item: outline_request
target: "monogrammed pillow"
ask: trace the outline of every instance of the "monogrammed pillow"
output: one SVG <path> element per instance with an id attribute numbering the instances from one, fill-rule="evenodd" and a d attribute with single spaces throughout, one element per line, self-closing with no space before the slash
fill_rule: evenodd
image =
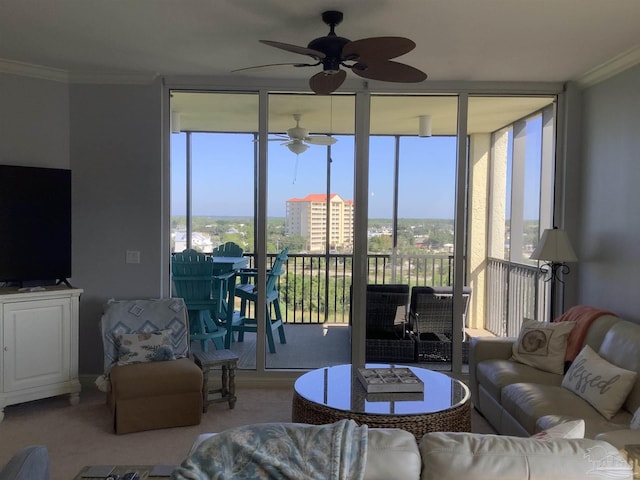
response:
<path id="1" fill-rule="evenodd" d="M 612 364 L 601 357 L 586 344 L 563 378 L 562 387 L 569 389 L 588 402 L 606 418 L 611 419 L 619 410 L 633 387 L 637 376 L 636 372 L 623 369 Z"/>
<path id="2" fill-rule="evenodd" d="M 512 355 L 515 360 L 521 363 L 535 367 L 541 370 L 559 374 L 563 374 L 568 337 L 576 322 L 560 322 L 556 323 L 540 322 L 530 319 L 524 319 L 519 337 L 513 346 Z"/>

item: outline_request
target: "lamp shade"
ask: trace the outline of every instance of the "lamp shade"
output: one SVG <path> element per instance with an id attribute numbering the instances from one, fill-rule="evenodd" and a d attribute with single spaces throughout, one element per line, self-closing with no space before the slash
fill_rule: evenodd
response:
<path id="1" fill-rule="evenodd" d="M 553 262 L 573 262 L 577 261 L 576 255 L 570 243 L 567 235 L 565 231 L 557 228 L 552 229 L 545 229 L 539 242 L 535 250 L 530 257 L 531 259 L 548 261 Z"/>
<path id="2" fill-rule="evenodd" d="M 432 135 L 432 131 L 431 127 L 432 123 L 430 115 L 423 115 L 419 117 L 419 137 L 429 137 Z"/>

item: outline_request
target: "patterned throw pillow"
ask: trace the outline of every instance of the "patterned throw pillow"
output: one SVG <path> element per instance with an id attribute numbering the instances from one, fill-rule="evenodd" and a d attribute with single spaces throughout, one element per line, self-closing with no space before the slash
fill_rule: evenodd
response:
<path id="1" fill-rule="evenodd" d="M 556 425 L 533 435 L 530 438 L 541 440 L 574 439 L 584 438 L 585 430 L 585 422 L 582 418 L 578 420 L 568 421 Z"/>
<path id="2" fill-rule="evenodd" d="M 606 418 L 610 419 L 618 412 L 634 385 L 638 373 L 615 366 L 601 357 L 586 344 L 565 375 L 561 386 L 573 392 L 588 402 Z"/>
<path id="3" fill-rule="evenodd" d="M 560 322 L 556 323 L 540 322 L 530 319 L 524 319 L 519 337 L 513 346 L 512 355 L 516 361 L 546 371 L 560 375 L 564 373 L 564 364 L 568 337 L 576 322 Z"/>
<path id="4" fill-rule="evenodd" d="M 640 428 L 640 406 L 639 409 L 638 407 L 634 413 L 634 414 L 630 423 L 630 429 L 635 430 L 639 430 Z"/>
<path id="5" fill-rule="evenodd" d="M 123 334 L 116 335 L 116 340 L 118 347 L 118 365 L 125 365 L 155 361 L 175 360 L 175 356 L 171 344 L 171 330 L 163 330 L 150 332 Z"/>

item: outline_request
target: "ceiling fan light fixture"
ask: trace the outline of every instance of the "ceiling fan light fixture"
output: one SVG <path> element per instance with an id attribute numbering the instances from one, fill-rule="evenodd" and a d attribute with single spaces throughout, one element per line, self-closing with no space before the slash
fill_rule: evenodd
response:
<path id="1" fill-rule="evenodd" d="M 432 119 L 430 115 L 420 115 L 419 118 L 419 134 L 418 132 L 419 137 L 428 137 L 432 136 Z"/>
<path id="2" fill-rule="evenodd" d="M 305 152 L 309 147 L 309 146 L 298 140 L 295 140 L 287 144 L 288 149 L 293 153 L 297 155 L 298 155 Z"/>

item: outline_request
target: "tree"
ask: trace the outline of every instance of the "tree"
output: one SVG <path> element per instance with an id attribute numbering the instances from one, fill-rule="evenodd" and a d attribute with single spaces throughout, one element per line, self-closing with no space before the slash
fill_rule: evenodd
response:
<path id="1" fill-rule="evenodd" d="M 390 253 L 392 248 L 392 240 L 391 236 L 384 236 L 376 236 L 369 239 L 369 245 L 368 250 L 372 253 Z"/>
<path id="2" fill-rule="evenodd" d="M 280 241 L 280 248 L 289 247 L 289 253 L 295 253 L 302 251 L 300 250 L 305 250 L 306 246 L 306 238 L 302 236 L 298 235 L 293 235 L 289 236 L 284 236 Z"/>

